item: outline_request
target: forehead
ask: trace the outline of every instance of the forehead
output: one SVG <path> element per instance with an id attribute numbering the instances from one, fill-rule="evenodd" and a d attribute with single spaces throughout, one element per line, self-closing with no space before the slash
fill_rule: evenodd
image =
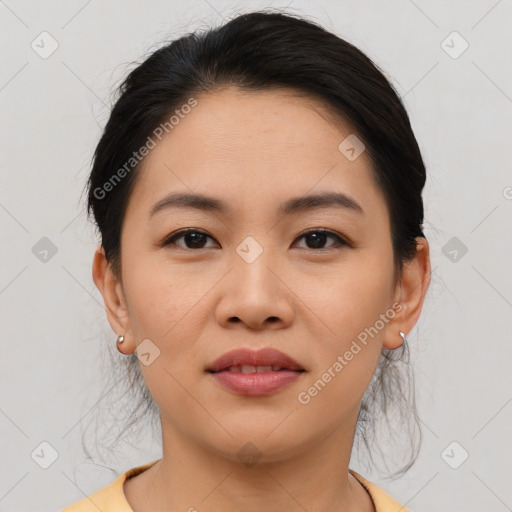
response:
<path id="1" fill-rule="evenodd" d="M 278 208 L 286 199 L 327 190 L 344 193 L 354 198 L 370 216 L 386 214 L 384 199 L 374 180 L 371 161 L 365 151 L 356 160 L 350 160 L 339 149 L 340 143 L 353 134 L 351 126 L 322 102 L 291 90 L 244 91 L 232 86 L 221 90 L 195 97 L 197 103 L 156 145 L 143 160 L 136 172 L 140 173 L 133 191 L 128 210 L 136 210 L 138 215 L 148 216 L 152 206 L 170 192 L 192 192 L 216 197 L 230 205 L 232 210 L 247 209 L 251 204 L 259 212 Z"/>

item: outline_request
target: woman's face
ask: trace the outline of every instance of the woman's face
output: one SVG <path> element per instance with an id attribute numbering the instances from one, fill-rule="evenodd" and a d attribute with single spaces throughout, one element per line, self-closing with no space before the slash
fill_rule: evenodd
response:
<path id="1" fill-rule="evenodd" d="M 382 193 L 373 180 L 369 155 L 353 139 L 350 125 L 333 121 L 318 102 L 284 91 L 246 92 L 232 87 L 196 97 L 197 105 L 152 149 L 137 171 L 141 173 L 129 202 L 121 232 L 122 275 L 117 287 L 120 300 L 111 323 L 116 333 L 125 333 L 125 345 L 132 348 L 144 341 L 141 367 L 146 384 L 160 409 L 163 431 L 175 433 L 233 460 L 248 441 L 268 460 L 278 460 L 313 446 L 335 432 L 350 438 L 356 421 L 361 399 L 374 373 L 382 347 L 397 348 L 402 342 L 398 332 L 414 325 L 401 323 L 399 282 L 395 284 L 389 213 Z M 239 348 L 258 349 L 269 346 L 290 355 L 305 370 L 293 382 L 269 395 L 242 395 L 220 384 L 207 369 L 221 354 Z M 151 212 L 155 205 L 173 193 L 205 195 L 216 200 L 223 208 L 168 205 Z M 305 199 L 310 195 L 340 193 L 352 199 L 321 205 Z M 195 231 L 163 246 L 163 240 L 185 228 Z"/>

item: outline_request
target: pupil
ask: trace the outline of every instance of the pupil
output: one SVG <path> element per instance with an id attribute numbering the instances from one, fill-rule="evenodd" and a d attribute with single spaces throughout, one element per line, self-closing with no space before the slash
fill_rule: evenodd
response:
<path id="1" fill-rule="evenodd" d="M 185 235 L 186 240 L 187 238 L 187 242 L 190 241 L 193 246 L 197 246 L 198 243 L 201 247 L 201 237 L 205 236 L 201 233 L 189 233 Z M 189 245 L 188 242 L 187 245 Z M 204 244 L 204 239 L 203 242 Z"/>
<path id="2" fill-rule="evenodd" d="M 321 247 L 325 242 L 324 238 L 328 235 L 321 233 L 312 233 L 306 236 L 310 239 L 308 240 L 313 240 L 313 246 L 316 248 Z"/>

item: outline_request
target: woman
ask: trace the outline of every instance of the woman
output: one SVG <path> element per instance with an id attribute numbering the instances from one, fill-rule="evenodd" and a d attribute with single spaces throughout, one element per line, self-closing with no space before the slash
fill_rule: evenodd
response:
<path id="1" fill-rule="evenodd" d="M 347 512 L 408 510 L 383 490 L 348 467 L 357 427 L 367 418 L 366 391 L 379 389 L 389 399 L 401 391 L 392 387 L 395 357 L 407 348 L 406 335 L 417 323 L 430 280 L 429 246 L 422 230 L 425 169 L 405 108 L 385 77 L 366 56 L 346 41 L 308 21 L 281 13 L 257 12 L 238 16 L 219 28 L 181 38 L 160 49 L 129 74 L 98 145 L 89 182 L 89 204 L 102 238 L 94 257 L 93 278 L 104 299 L 109 323 L 117 336 L 117 348 L 139 367 L 148 390 L 159 409 L 162 432 L 162 458 L 124 473 L 111 484 L 63 511 L 127 511 L 343 510 Z"/>

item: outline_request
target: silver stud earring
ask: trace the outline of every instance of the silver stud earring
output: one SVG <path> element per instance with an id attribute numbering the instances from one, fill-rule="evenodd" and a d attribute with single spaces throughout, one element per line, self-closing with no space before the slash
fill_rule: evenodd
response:
<path id="1" fill-rule="evenodd" d="M 405 335 L 406 334 L 401 331 L 399 331 L 400 335 L 402 338 L 403 342 L 407 342 Z"/>
<path id="2" fill-rule="evenodd" d="M 122 344 L 125 340 L 125 339 L 123 335 L 119 335 L 117 338 L 117 343 L 118 345 Z"/>

